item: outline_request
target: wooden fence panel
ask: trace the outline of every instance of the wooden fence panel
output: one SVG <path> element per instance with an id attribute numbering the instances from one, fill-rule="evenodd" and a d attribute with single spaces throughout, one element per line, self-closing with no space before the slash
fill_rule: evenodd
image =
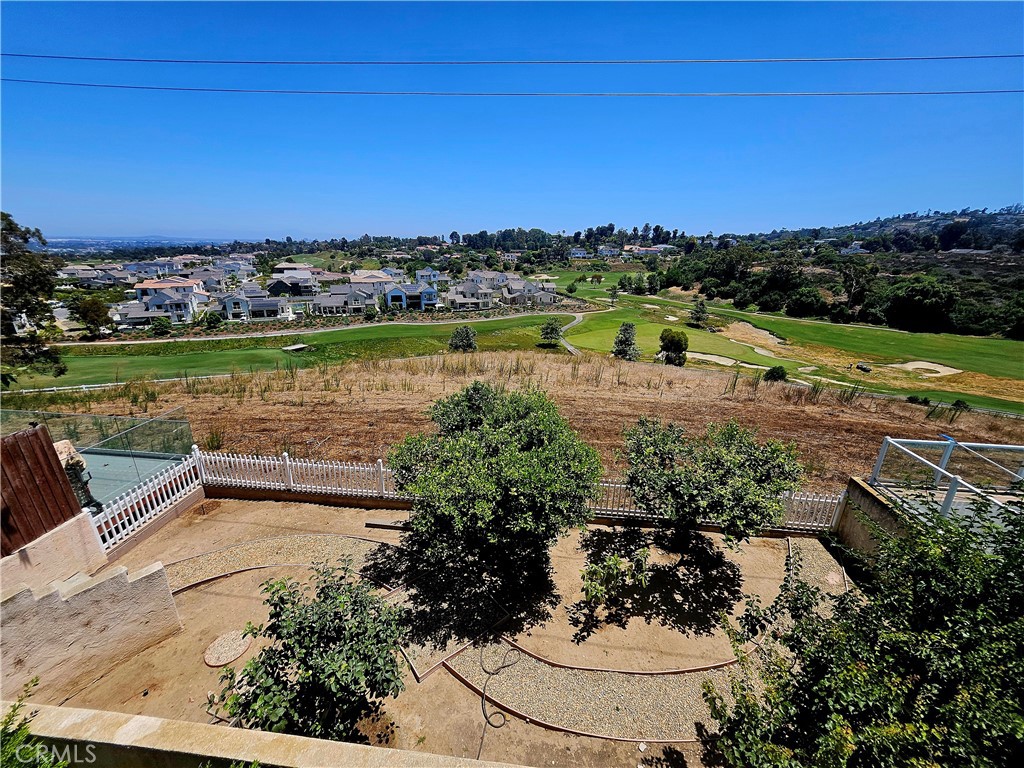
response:
<path id="1" fill-rule="evenodd" d="M 41 425 L 2 438 L 0 449 L 0 486 L 2 490 L 2 510 L 0 514 L 2 537 L 0 548 L 5 557 L 79 514 L 81 507 L 57 455 L 46 427 Z"/>

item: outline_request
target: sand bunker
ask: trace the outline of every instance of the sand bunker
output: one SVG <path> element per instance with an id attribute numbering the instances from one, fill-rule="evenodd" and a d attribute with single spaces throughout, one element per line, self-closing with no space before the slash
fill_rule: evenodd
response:
<path id="1" fill-rule="evenodd" d="M 553 281 L 559 279 L 559 276 L 554 275 L 540 274 L 535 274 L 530 277 L 535 280 L 540 280 Z"/>
<path id="2" fill-rule="evenodd" d="M 658 310 L 660 308 L 656 305 L 650 304 L 646 304 L 641 305 L 645 308 Z"/>
<path id="3" fill-rule="evenodd" d="M 906 363 L 894 364 L 887 366 L 894 368 L 921 373 L 925 377 L 935 377 L 951 375 L 963 373 L 962 370 L 932 362 L 924 361 L 911 361 Z"/>
<path id="4" fill-rule="evenodd" d="M 667 315 L 666 317 L 665 315 L 665 319 L 669 321 L 678 321 L 679 319 L 678 317 L 670 315 Z"/>
<path id="5" fill-rule="evenodd" d="M 719 355 L 691 352 L 686 353 L 689 358 L 706 361 L 726 366 L 734 366 L 737 361 L 731 358 Z"/>
<path id="6" fill-rule="evenodd" d="M 804 373 L 808 373 L 817 370 L 817 366 L 804 366 L 799 368 L 798 367 L 798 371 Z"/>

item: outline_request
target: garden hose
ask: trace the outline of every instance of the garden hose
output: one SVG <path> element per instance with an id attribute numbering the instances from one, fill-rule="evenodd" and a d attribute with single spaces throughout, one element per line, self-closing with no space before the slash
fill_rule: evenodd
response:
<path id="1" fill-rule="evenodd" d="M 510 647 L 506 650 L 501 662 L 493 671 L 487 669 L 484 660 L 484 645 L 480 646 L 480 662 L 482 671 L 487 675 L 481 691 L 481 708 L 483 716 L 487 724 L 496 729 L 504 726 L 508 720 L 504 712 L 497 710 L 488 713 L 486 695 L 487 687 L 491 679 L 499 674 L 504 670 L 513 666 L 521 660 L 522 653 L 518 648 Z M 514 654 L 513 658 L 510 662 L 509 657 Z M 494 722 L 500 715 L 500 721 Z"/>

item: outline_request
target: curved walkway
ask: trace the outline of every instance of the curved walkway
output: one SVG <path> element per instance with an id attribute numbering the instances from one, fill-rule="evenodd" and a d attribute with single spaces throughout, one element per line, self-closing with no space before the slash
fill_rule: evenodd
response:
<path id="1" fill-rule="evenodd" d="M 214 579 L 244 571 L 275 566 L 310 566 L 317 563 L 336 563 L 341 559 L 349 559 L 353 568 L 358 570 L 371 550 L 379 546 L 379 542 L 334 534 L 304 534 L 255 540 L 194 556 L 165 565 L 172 592 L 176 593 Z"/>

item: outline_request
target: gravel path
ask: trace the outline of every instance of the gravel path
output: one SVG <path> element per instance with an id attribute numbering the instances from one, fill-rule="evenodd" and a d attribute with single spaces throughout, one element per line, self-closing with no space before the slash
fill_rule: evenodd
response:
<path id="1" fill-rule="evenodd" d="M 493 671 L 501 665 L 509 645 L 492 644 L 483 647 L 483 666 L 480 648 L 470 648 L 445 663 L 479 689 L 487 682 L 487 694 L 496 701 L 529 717 L 552 725 L 586 733 L 624 739 L 683 741 L 697 738 L 696 722 L 710 723 L 710 715 L 700 693 L 705 680 L 710 680 L 724 691 L 728 686 L 728 669 L 672 675 L 636 675 L 555 668 L 522 654 L 510 653 L 506 661 L 510 662 L 518 655 L 519 661 L 490 678 L 484 668 Z"/>
<path id="2" fill-rule="evenodd" d="M 177 592 L 204 581 L 245 569 L 277 565 L 309 565 L 326 562 L 332 564 L 343 558 L 350 558 L 352 567 L 358 570 L 369 552 L 379 546 L 379 543 L 331 534 L 308 534 L 256 540 L 195 556 L 165 566 L 169 578 L 172 591 Z"/>

